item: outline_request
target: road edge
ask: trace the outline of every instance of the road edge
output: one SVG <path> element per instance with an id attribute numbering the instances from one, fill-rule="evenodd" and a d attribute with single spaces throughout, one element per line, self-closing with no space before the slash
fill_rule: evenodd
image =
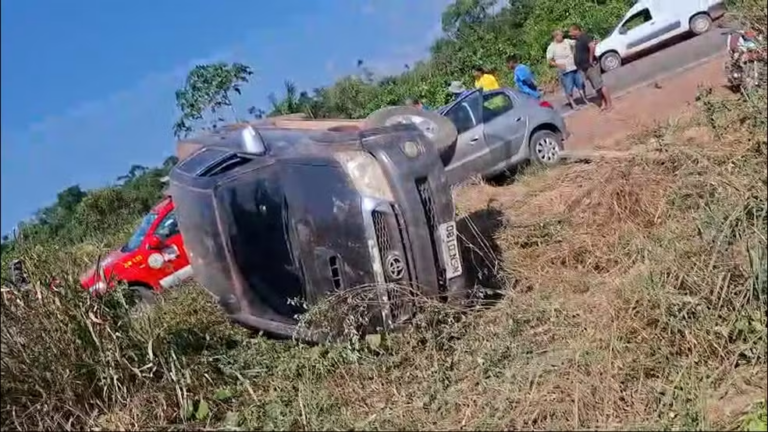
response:
<path id="1" fill-rule="evenodd" d="M 724 54 L 720 52 L 698 60 L 676 69 L 664 73 L 657 76 L 634 85 L 612 95 L 614 99 L 618 99 L 641 88 L 670 77 L 680 74 L 714 60 L 719 57 L 725 58 Z M 562 115 L 563 118 L 567 117 L 581 111 L 579 110 L 570 110 Z"/>

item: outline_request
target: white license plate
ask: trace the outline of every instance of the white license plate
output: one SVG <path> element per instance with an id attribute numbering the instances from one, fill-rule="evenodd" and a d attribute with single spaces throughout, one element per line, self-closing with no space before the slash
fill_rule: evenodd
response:
<path id="1" fill-rule="evenodd" d="M 439 229 L 443 256 L 446 267 L 446 275 L 448 279 L 455 278 L 463 273 L 460 251 L 458 241 L 458 234 L 455 221 L 453 221 L 440 224 Z"/>

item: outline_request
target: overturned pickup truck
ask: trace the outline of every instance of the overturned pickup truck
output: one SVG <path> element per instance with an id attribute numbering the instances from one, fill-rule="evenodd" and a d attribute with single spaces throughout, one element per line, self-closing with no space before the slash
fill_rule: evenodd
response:
<path id="1" fill-rule="evenodd" d="M 414 112 L 418 121 L 394 121 L 377 116 L 369 121 L 327 121 L 279 118 L 231 126 L 176 144 L 180 161 L 170 175 L 170 192 L 175 203 L 178 221 L 196 279 L 216 296 L 231 318 L 242 325 L 276 336 L 291 337 L 298 326 L 295 316 L 303 311 L 292 299 L 300 299 L 310 306 L 328 294 L 367 285 L 376 286 L 379 302 L 374 325 L 383 328 L 400 319 L 389 305 L 393 286 L 409 286 L 428 296 L 453 298 L 465 296 L 468 286 L 460 255 L 454 205 L 439 150 L 455 143 L 457 132 L 452 123 L 438 114 Z"/>

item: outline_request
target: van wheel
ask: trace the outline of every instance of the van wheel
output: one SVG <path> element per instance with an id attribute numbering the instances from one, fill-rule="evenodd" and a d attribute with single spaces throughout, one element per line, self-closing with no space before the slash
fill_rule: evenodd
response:
<path id="1" fill-rule="evenodd" d="M 710 29 L 712 24 L 712 20 L 708 14 L 703 13 L 695 15 L 691 18 L 689 22 L 689 26 L 691 30 L 694 34 L 699 35 L 705 33 Z"/>
<path id="2" fill-rule="evenodd" d="M 612 51 L 604 54 L 600 59 L 600 65 L 603 71 L 606 72 L 616 69 L 620 67 L 622 63 L 622 59 L 617 52 Z"/>
<path id="3" fill-rule="evenodd" d="M 455 152 L 458 133 L 456 128 L 451 120 L 433 111 L 426 111 L 418 108 L 407 106 L 395 106 L 383 108 L 373 112 L 365 119 L 364 128 L 371 128 L 388 126 L 396 124 L 409 123 L 415 124 L 436 146 L 444 165 L 448 166 Z"/>
<path id="4" fill-rule="evenodd" d="M 549 166 L 557 164 L 561 160 L 562 146 L 562 134 L 546 130 L 541 130 L 533 134 L 529 142 L 530 159 L 533 164 L 541 166 Z"/>

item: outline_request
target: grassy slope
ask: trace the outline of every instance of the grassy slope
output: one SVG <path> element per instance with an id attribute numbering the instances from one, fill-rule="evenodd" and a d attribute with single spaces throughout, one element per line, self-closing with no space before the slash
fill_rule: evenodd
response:
<path id="1" fill-rule="evenodd" d="M 765 116 L 745 111 L 744 101 L 703 98 L 701 115 L 685 124 L 673 123 L 638 136 L 633 152 L 587 163 L 571 163 L 549 171 L 524 173 L 516 183 L 501 188 L 477 184 L 456 190 L 458 205 L 487 243 L 471 240 L 477 253 L 499 270 L 507 289 L 500 301 L 465 314 L 432 303 L 412 328 L 379 341 L 356 340 L 340 345 L 309 347 L 254 338 L 229 325 L 200 290 L 192 286 L 174 293 L 162 306 L 142 315 L 129 315 L 117 293 L 105 303 L 91 303 L 85 296 L 41 293 L 42 299 L 7 300 L 3 312 L 3 427 L 99 425 L 103 427 L 224 426 L 289 429 L 578 428 L 739 427 L 750 410 L 763 413 L 766 388 L 766 167 Z"/>
<path id="2" fill-rule="evenodd" d="M 63 273 L 69 288 L 59 293 L 2 294 L 2 429 L 199 427 L 321 429 L 680 428 L 765 429 L 767 264 L 766 259 L 766 103 L 764 87 L 758 94 L 737 100 L 702 96 L 699 115 L 635 135 L 632 151 L 541 172 L 528 171 L 508 186 L 469 185 L 456 191 L 458 207 L 467 217 L 465 227 L 472 261 L 505 288 L 499 300 L 467 312 L 424 301 L 417 321 L 402 334 L 314 347 L 264 340 L 228 324 L 209 297 L 195 285 L 174 291 L 159 306 L 149 311 L 131 312 L 121 291 L 97 302 L 75 289 L 79 251 L 31 249 L 33 279 L 44 280 Z"/>

